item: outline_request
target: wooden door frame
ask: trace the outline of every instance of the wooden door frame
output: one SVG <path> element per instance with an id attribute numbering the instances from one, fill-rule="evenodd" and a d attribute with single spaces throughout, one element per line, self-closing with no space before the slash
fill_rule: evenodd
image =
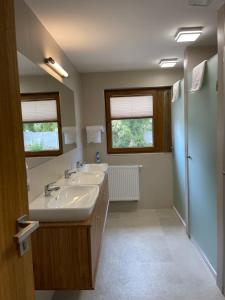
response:
<path id="1" fill-rule="evenodd" d="M 0 56 L 1 73 L 0 74 L 0 176 L 0 227 L 2 230 L 0 237 L 0 299 L 9 300 L 34 300 L 33 268 L 32 265 L 32 252 L 30 251 L 24 256 L 19 256 L 16 242 L 14 236 L 17 230 L 16 225 L 16 220 L 23 215 L 28 213 L 28 204 L 24 149 L 22 133 L 22 125 L 19 86 L 16 45 L 15 23 L 14 4 L 14 0 L 0 0 L 0 35 L 1 39 Z"/>

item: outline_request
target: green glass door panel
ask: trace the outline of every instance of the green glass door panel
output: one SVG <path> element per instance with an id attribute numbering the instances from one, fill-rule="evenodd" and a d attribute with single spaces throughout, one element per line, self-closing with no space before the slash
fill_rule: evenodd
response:
<path id="1" fill-rule="evenodd" d="M 185 220 L 185 134 L 184 111 L 184 82 L 182 79 L 180 86 L 180 97 L 176 101 L 172 103 L 172 127 L 173 149 L 173 179 L 174 201 L 174 205 L 181 217 Z"/>
<path id="2" fill-rule="evenodd" d="M 189 204 L 190 226 L 190 232 L 191 236 L 201 249 L 208 259 L 212 266 L 216 269 L 217 230 L 216 197 L 216 150 L 217 96 L 216 88 L 218 63 L 216 55 L 208 61 L 203 86 L 201 90 L 189 95 L 188 112 L 188 154 L 192 157 L 188 159 L 189 179 Z M 191 86 L 191 79 L 189 76 L 189 86 Z"/>

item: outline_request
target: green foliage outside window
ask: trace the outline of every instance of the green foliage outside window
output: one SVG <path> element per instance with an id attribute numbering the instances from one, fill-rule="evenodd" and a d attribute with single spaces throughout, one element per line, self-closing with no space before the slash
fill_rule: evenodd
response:
<path id="1" fill-rule="evenodd" d="M 145 147 L 149 147 L 153 146 L 152 118 L 145 118 L 143 119 L 133 119 L 113 120 L 112 123 L 112 138 L 113 148 L 120 148 Z"/>
<path id="2" fill-rule="evenodd" d="M 44 123 L 25 123 L 23 126 L 23 131 L 40 132 L 49 132 L 56 131 L 58 130 L 58 126 L 56 122 L 48 122 Z"/>
<path id="3" fill-rule="evenodd" d="M 33 143 L 29 145 L 27 145 L 26 150 L 27 151 L 34 152 L 43 151 L 45 150 L 43 144 L 41 143 L 34 143 L 36 142 Z"/>
<path id="4" fill-rule="evenodd" d="M 56 122 L 46 122 L 42 123 L 24 123 L 23 125 L 24 141 L 25 147 L 25 151 L 32 152 L 39 152 L 44 151 L 57 150 L 59 149 L 58 130 L 58 123 Z"/>

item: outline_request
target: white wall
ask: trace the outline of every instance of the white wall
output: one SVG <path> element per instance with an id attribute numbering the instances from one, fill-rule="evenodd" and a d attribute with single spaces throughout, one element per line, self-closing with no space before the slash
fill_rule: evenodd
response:
<path id="1" fill-rule="evenodd" d="M 56 180 L 63 175 L 64 169 L 70 166 L 73 161 L 81 160 L 83 156 L 82 140 L 81 133 L 81 88 L 80 75 L 58 45 L 38 19 L 32 12 L 23 0 L 15 0 L 16 35 L 17 41 L 17 50 L 31 61 L 47 71 L 51 75 L 73 90 L 75 99 L 77 132 L 77 148 L 69 152 L 43 164 L 35 168 L 30 171 L 30 178 L 31 190 L 29 194 L 30 201 L 37 195 L 41 193 L 45 184 Z M 67 70 L 70 76 L 66 79 L 63 79 L 44 64 L 44 58 L 48 57 L 53 57 L 58 62 Z M 52 298 L 53 292 L 36 292 L 37 300 L 49 300 Z"/>
<path id="2" fill-rule="evenodd" d="M 72 162 L 82 159 L 83 155 L 81 132 L 81 85 L 80 76 L 72 64 L 65 55 L 62 50 L 51 36 L 46 29 L 40 22 L 25 3 L 24 1 L 19 0 L 15 0 L 16 31 L 17 45 L 18 51 L 34 63 L 38 65 L 58 80 L 62 82 L 71 89 L 73 89 L 75 101 L 75 116 L 77 128 L 77 148 L 52 160 L 47 162 L 42 165 L 32 169 L 30 172 L 30 182 L 31 190 L 29 194 L 29 199 L 31 200 L 43 191 L 43 186 L 51 181 L 55 181 L 58 177 L 63 175 L 63 172 L 66 167 L 71 166 Z M 44 65 L 44 58 L 50 56 L 51 56 L 64 66 L 70 75 L 68 79 L 63 79 L 57 75 L 49 68 Z"/>
<path id="3" fill-rule="evenodd" d="M 107 154 L 106 141 L 106 135 L 104 134 L 102 144 L 91 144 L 87 145 L 85 131 L 84 132 L 84 153 L 85 159 L 89 162 L 94 162 L 96 151 L 100 151 L 102 160 L 112 165 L 133 164 L 138 164 L 143 165 L 140 175 L 140 182 L 141 200 L 137 207 L 144 208 L 167 208 L 172 206 L 173 201 L 172 178 L 172 153 L 131 154 Z M 104 89 L 140 87 L 149 87 L 170 86 L 179 79 L 183 77 L 183 69 L 174 69 L 172 70 L 138 71 L 120 72 L 92 73 L 82 74 L 81 78 L 82 82 L 83 104 L 83 116 L 84 126 L 91 125 L 105 125 L 105 114 Z"/>

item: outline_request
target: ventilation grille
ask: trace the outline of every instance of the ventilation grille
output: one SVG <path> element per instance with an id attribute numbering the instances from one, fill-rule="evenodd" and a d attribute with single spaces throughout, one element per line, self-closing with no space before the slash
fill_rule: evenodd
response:
<path id="1" fill-rule="evenodd" d="M 198 6 L 205 7 L 203 6 L 208 6 L 215 0 L 188 0 L 188 4 L 191 6 Z"/>

